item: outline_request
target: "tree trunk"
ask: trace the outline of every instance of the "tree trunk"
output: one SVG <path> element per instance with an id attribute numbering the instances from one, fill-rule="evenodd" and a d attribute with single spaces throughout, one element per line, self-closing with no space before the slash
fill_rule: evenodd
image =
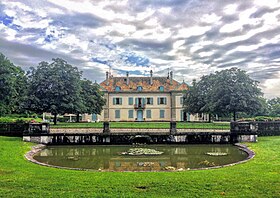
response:
<path id="1" fill-rule="evenodd" d="M 211 113 L 209 113 L 209 116 L 208 123 L 211 123 Z"/>
<path id="2" fill-rule="evenodd" d="M 54 113 L 54 125 L 57 125 L 57 113 Z"/>
<path id="3" fill-rule="evenodd" d="M 236 120 L 236 111 L 233 112 L 233 118 L 235 122 Z"/>
<path id="4" fill-rule="evenodd" d="M 78 124 L 80 120 L 79 119 L 79 115 L 81 114 L 77 113 L 76 116 L 76 121 Z"/>

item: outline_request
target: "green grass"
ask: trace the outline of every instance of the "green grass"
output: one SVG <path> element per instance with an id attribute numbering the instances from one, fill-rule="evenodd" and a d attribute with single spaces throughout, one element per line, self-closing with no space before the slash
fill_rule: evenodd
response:
<path id="1" fill-rule="evenodd" d="M 140 173 L 130 172 L 102 172 L 80 171 L 53 168 L 40 166 L 27 161 L 23 155 L 30 149 L 31 143 L 23 143 L 20 138 L 8 137 L 0 137 L 0 197 L 224 197 L 280 197 L 280 136 L 274 137 L 260 137 L 258 143 L 248 143 L 249 147 L 254 150 L 257 154 L 252 160 L 243 164 L 218 169 L 180 172 L 144 172 Z"/>
<path id="2" fill-rule="evenodd" d="M 113 128 L 169 128 L 170 126 L 169 122 L 110 122 L 110 127 Z M 177 128 L 201 128 L 206 129 L 204 128 L 215 129 L 230 129 L 230 124 L 228 123 L 202 123 L 178 122 L 177 124 Z M 97 122 L 99 123 L 59 123 L 56 125 L 51 125 L 52 128 L 100 128 L 104 127 L 102 122 Z"/>

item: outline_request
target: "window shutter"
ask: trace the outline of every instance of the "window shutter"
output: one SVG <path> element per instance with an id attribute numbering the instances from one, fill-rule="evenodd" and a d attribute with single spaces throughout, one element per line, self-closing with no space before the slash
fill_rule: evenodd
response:
<path id="1" fill-rule="evenodd" d="M 146 98 L 142 98 L 143 102 L 143 104 L 146 104 Z"/>
<path id="2" fill-rule="evenodd" d="M 120 110 L 115 110 L 115 118 L 120 118 Z"/>
<path id="3" fill-rule="evenodd" d="M 167 102 L 167 98 L 164 98 L 164 103 L 166 106 Z"/>
<path id="4" fill-rule="evenodd" d="M 116 98 L 113 98 L 113 105 L 116 105 Z"/>
<path id="5" fill-rule="evenodd" d="M 135 105 L 138 105 L 138 98 L 135 98 Z"/>
<path id="6" fill-rule="evenodd" d="M 128 116 L 129 118 L 133 118 L 133 110 L 129 110 L 128 113 L 129 115 Z"/>
<path id="7" fill-rule="evenodd" d="M 151 118 L 151 110 L 146 110 L 146 118 Z"/>
<path id="8" fill-rule="evenodd" d="M 160 103 L 160 98 L 158 96 L 157 101 L 158 106 Z"/>
<path id="9" fill-rule="evenodd" d="M 120 104 L 121 106 L 122 104 L 122 98 L 119 98 Z"/>
<path id="10" fill-rule="evenodd" d="M 129 105 L 133 105 L 133 98 L 131 97 L 129 97 Z"/>
<path id="11" fill-rule="evenodd" d="M 160 110 L 160 118 L 164 118 L 165 114 L 164 116 L 165 113 L 165 110 Z"/>
<path id="12" fill-rule="evenodd" d="M 150 98 L 150 102 L 152 106 L 153 104 L 153 98 Z"/>

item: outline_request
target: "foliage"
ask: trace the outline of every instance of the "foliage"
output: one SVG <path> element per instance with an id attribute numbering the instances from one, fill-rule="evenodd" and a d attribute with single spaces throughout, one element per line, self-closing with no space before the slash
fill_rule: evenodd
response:
<path id="1" fill-rule="evenodd" d="M 19 67 L 16 66 L 11 62 L 1 53 L 0 54 L 0 116 L 6 114 L 16 112 L 21 112 L 23 111 L 22 106 L 22 104 L 26 96 L 26 82 L 27 80 L 23 70 Z"/>
<path id="2" fill-rule="evenodd" d="M 102 96 L 103 96 L 103 94 L 100 90 L 100 86 L 96 83 L 94 85 L 91 81 L 84 79 L 85 80 L 81 80 L 81 90 L 80 95 L 81 103 L 76 109 L 77 117 L 79 117 L 79 114 L 83 113 L 87 113 L 92 114 L 92 113 L 96 114 L 100 114 L 102 110 L 104 105 L 105 105 L 106 101 Z M 76 120 L 79 121 L 79 119 Z"/>
<path id="3" fill-rule="evenodd" d="M 270 115 L 275 116 L 280 116 L 280 97 L 275 97 L 277 98 L 274 98 L 270 100 L 268 100 L 268 108 L 270 112 Z"/>
<path id="4" fill-rule="evenodd" d="M 26 123 L 32 121 L 38 122 L 42 122 L 42 119 L 40 118 L 29 118 L 19 117 L 21 118 L 13 117 L 8 117 L 4 116 L 6 117 L 0 117 L 0 123 L 11 123 L 22 122 Z"/>
<path id="5" fill-rule="evenodd" d="M 236 119 L 236 113 L 239 112 L 256 113 L 261 107 L 260 96 L 262 95 L 261 91 L 258 87 L 258 82 L 251 79 L 246 73 L 246 72 L 237 68 L 230 68 L 232 69 L 223 70 L 207 76 L 203 76 L 197 84 L 193 84 L 193 91 L 191 87 L 189 94 L 188 91 L 185 96 L 184 104 L 185 110 L 193 113 L 202 112 L 210 113 L 214 114 L 223 115 L 233 114 L 234 120 Z M 198 101 L 194 107 L 189 105 L 191 101 Z"/>
<path id="6" fill-rule="evenodd" d="M 50 64 L 46 62 L 41 62 L 36 69 L 32 68 L 29 80 L 29 89 L 28 91 L 29 99 L 27 100 L 26 107 L 29 110 L 35 111 L 36 113 L 51 112 L 55 117 L 55 122 L 58 114 L 74 113 L 79 106 L 81 106 L 80 93 L 81 88 L 80 84 L 80 80 L 81 74 L 76 67 L 74 67 L 63 60 L 59 58 L 55 58 Z"/>
<path id="7" fill-rule="evenodd" d="M 184 100 L 183 104 L 185 109 L 185 111 L 192 113 L 203 113 L 203 112 L 207 113 L 205 109 L 206 105 L 207 105 L 205 101 L 206 101 L 205 96 L 203 93 L 203 90 L 198 88 L 198 86 L 195 79 L 194 81 L 193 79 L 192 86 L 190 86 L 188 91 L 186 92 L 184 96 Z"/>
<path id="8" fill-rule="evenodd" d="M 34 164 L 24 159 L 23 155 L 28 151 L 33 144 L 22 142 L 21 138 L 0 137 L 0 197 L 102 197 L 182 197 L 182 195 L 186 197 L 218 197 L 222 196 L 231 197 L 279 197 L 280 193 L 279 189 L 280 183 L 279 177 L 280 151 L 280 136 L 276 137 L 260 137 L 258 143 L 249 143 L 249 147 L 255 151 L 257 155 L 251 160 L 243 164 L 211 170 L 186 171 L 180 172 L 144 172 L 140 173 L 128 172 L 106 172 L 80 171 L 68 170 L 46 167 Z"/>

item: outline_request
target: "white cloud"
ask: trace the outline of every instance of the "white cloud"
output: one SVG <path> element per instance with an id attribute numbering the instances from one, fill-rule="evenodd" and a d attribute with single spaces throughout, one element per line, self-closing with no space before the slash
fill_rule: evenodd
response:
<path id="1" fill-rule="evenodd" d="M 180 28 L 177 35 L 175 36 L 178 38 L 187 38 L 193 36 L 197 36 L 205 34 L 207 31 L 211 29 L 211 26 L 194 26 L 185 28 L 184 27 Z"/>
<path id="2" fill-rule="evenodd" d="M 222 1 L 210 1 L 206 3 L 198 0 L 169 4 L 169 2 L 116 0 L 112 1 L 92 1 L 88 0 L 78 1 L 67 0 L 63 1 L 52 0 L 36 1 L 12 1 L 4 0 L 0 2 L 3 15 L 0 24 L 0 38 L 2 42 L 0 48 L 7 56 L 21 65 L 27 64 L 19 61 L 28 60 L 28 64 L 33 61 L 44 60 L 53 56 L 61 56 L 72 61 L 86 71 L 85 75 L 93 79 L 104 79 L 99 73 L 104 73 L 110 65 L 116 70 L 114 75 L 122 75 L 122 70 L 137 72 L 144 75 L 151 68 L 158 74 L 163 74 L 169 68 L 173 70 L 176 79 L 191 82 L 193 78 L 199 79 L 201 75 L 231 67 L 236 65 L 254 74 L 253 77 L 262 82 L 265 93 L 270 96 L 277 95 L 280 91 L 276 86 L 280 86 L 278 73 L 280 69 L 278 54 L 280 47 L 280 22 L 279 18 L 280 12 L 279 1 L 274 0 L 264 1 L 260 0 L 252 1 L 236 1 L 229 3 Z M 146 66 L 136 64 L 137 58 L 147 60 Z M 124 54 L 132 60 L 123 60 Z M 273 71 L 267 75 L 262 69 L 268 72 Z M 88 72 L 93 70 L 97 72 Z"/>

